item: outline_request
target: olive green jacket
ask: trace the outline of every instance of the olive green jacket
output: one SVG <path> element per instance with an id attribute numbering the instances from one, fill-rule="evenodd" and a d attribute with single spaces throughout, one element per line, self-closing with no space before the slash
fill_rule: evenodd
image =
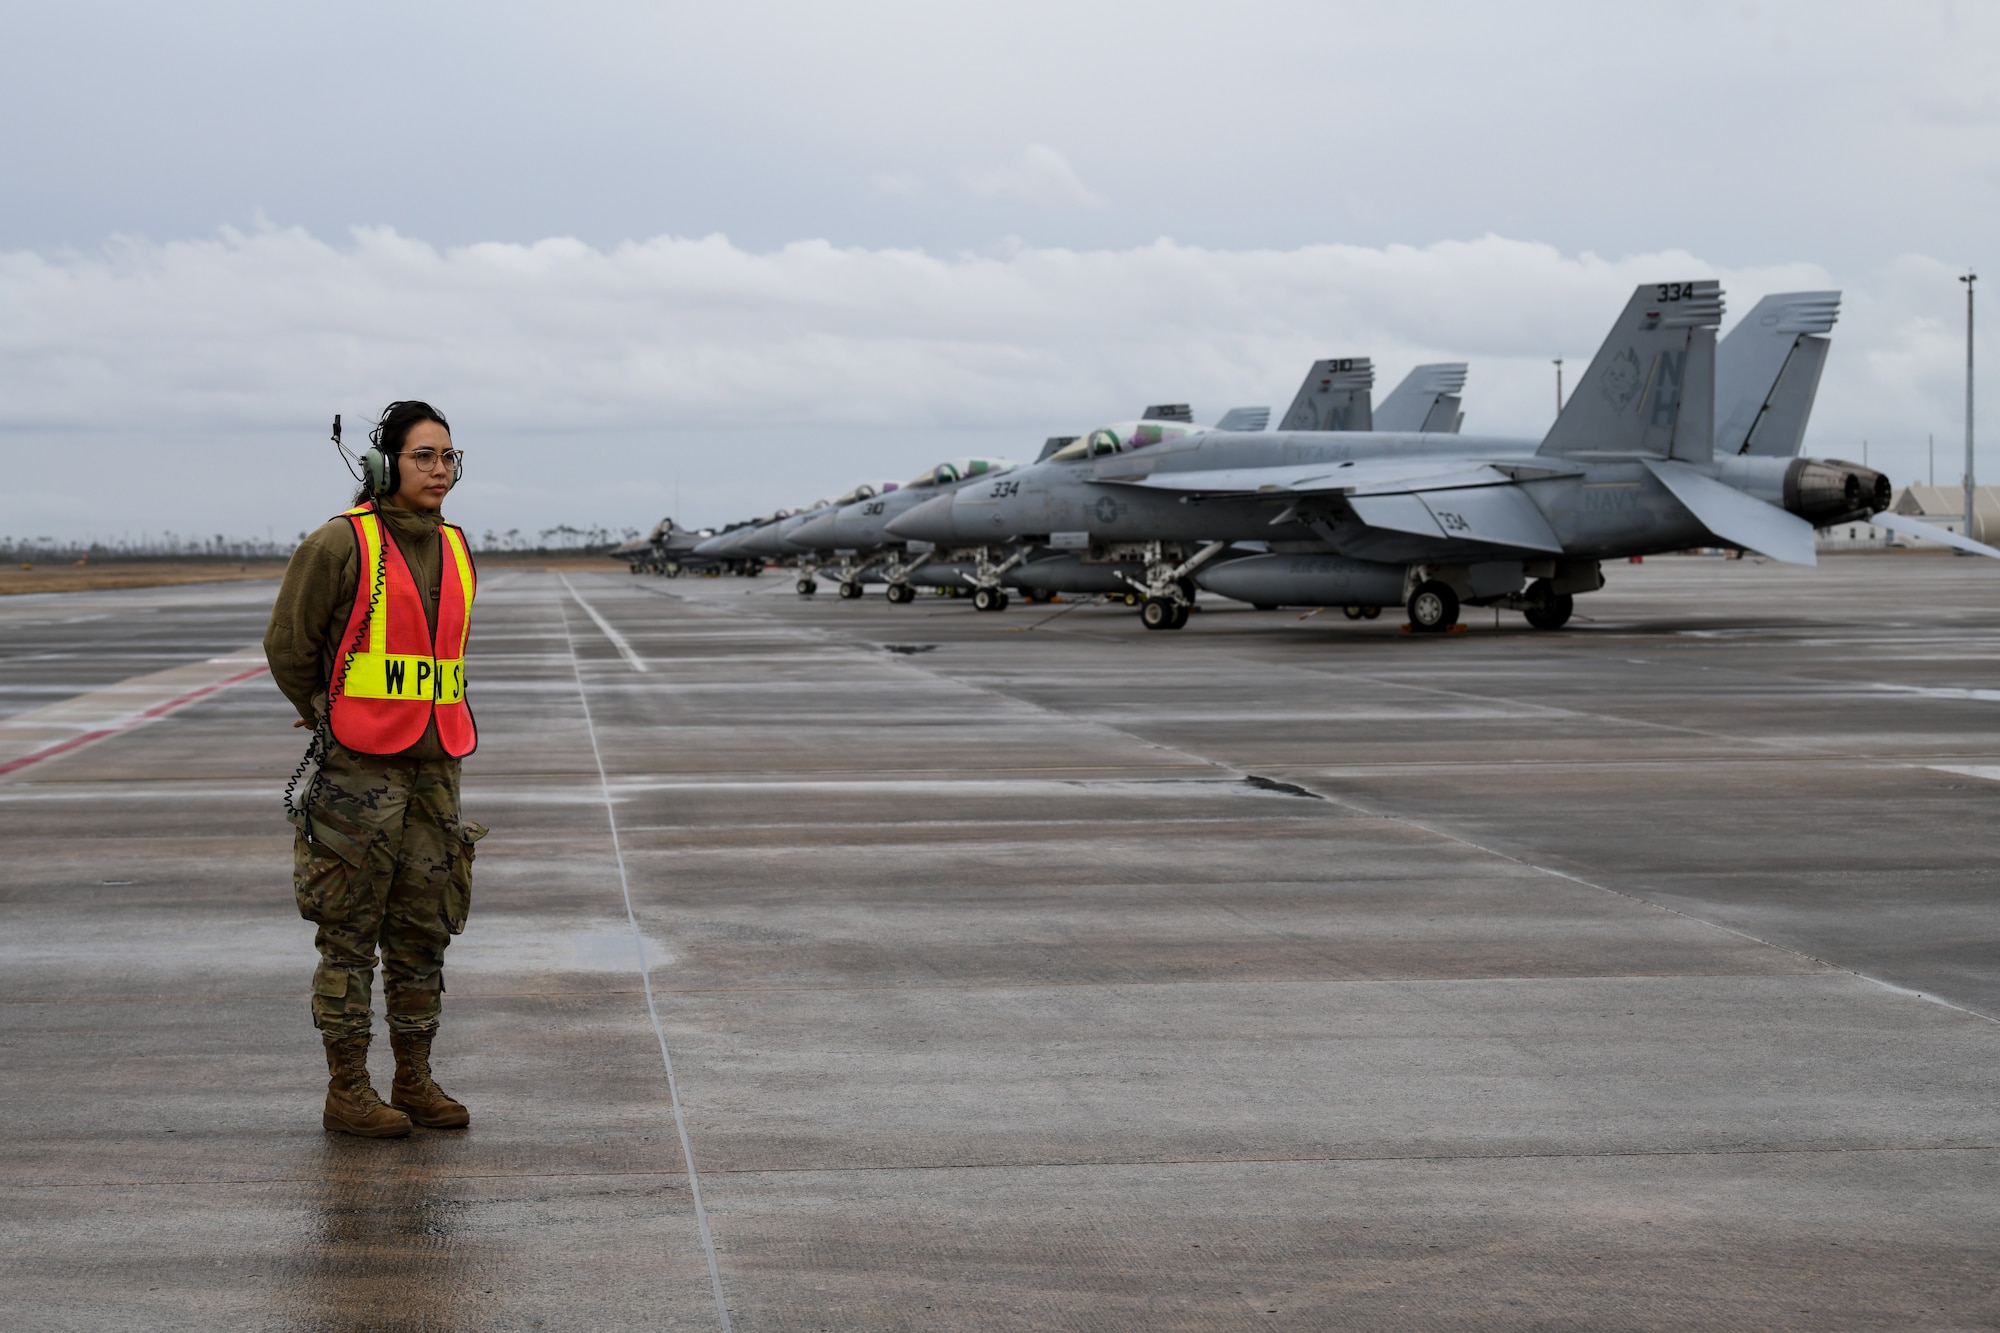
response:
<path id="1" fill-rule="evenodd" d="M 304 720 L 315 723 L 326 706 L 326 694 L 358 585 L 359 554 L 351 523 L 346 517 L 333 518 L 308 535 L 293 553 L 275 603 L 263 643 L 273 679 Z M 423 602 L 431 633 L 435 636 L 442 556 L 438 531 L 441 515 L 400 509 L 384 502 L 378 511 L 411 570 Z M 434 720 L 421 739 L 399 756 L 412 759 L 448 759 L 438 739 Z"/>

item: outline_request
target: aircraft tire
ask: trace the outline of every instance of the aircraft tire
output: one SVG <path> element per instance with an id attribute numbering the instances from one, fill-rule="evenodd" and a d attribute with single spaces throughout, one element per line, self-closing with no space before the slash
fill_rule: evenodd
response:
<path id="1" fill-rule="evenodd" d="M 1569 594 L 1556 594 L 1550 588 L 1546 580 L 1538 580 L 1528 590 L 1529 608 L 1523 613 L 1529 624 L 1538 630 L 1554 630 L 1562 628 L 1570 620 L 1574 610 L 1574 596 Z"/>
<path id="2" fill-rule="evenodd" d="M 1178 630 L 1185 627 L 1189 621 L 1195 608 L 1193 603 L 1175 603 L 1173 617 L 1167 628 Z"/>
<path id="3" fill-rule="evenodd" d="M 1369 620 L 1374 620 L 1380 617 L 1382 608 L 1378 606 L 1363 607 L 1363 618 Z"/>
<path id="4" fill-rule="evenodd" d="M 844 600 L 857 600 L 863 596 L 863 590 L 859 582 L 849 581 L 843 581 L 839 586 L 839 595 Z"/>
<path id="5" fill-rule="evenodd" d="M 1166 598 L 1147 598 L 1139 612 L 1142 622 L 1148 630 L 1166 630 L 1179 628 L 1186 621 L 1177 604 Z"/>
<path id="6" fill-rule="evenodd" d="M 1436 580 L 1422 582 L 1412 593 L 1406 606 L 1412 630 L 1419 633 L 1445 633 L 1457 622 L 1460 608 L 1459 597 L 1448 585 Z"/>
<path id="7" fill-rule="evenodd" d="M 1358 605 L 1348 605 L 1342 608 L 1345 618 L 1351 621 L 1358 621 L 1364 618 L 1365 612 L 1364 608 Z"/>
<path id="8" fill-rule="evenodd" d="M 891 583 L 888 587 L 885 594 L 886 600 L 892 605 L 900 605 L 913 600 L 915 595 L 913 590 L 906 584 L 898 583 Z"/>
<path id="9" fill-rule="evenodd" d="M 973 593 L 974 609 L 980 612 L 987 612 L 999 610 L 1001 605 L 1001 596 L 996 589 L 980 586 Z"/>
<path id="10" fill-rule="evenodd" d="M 803 596 L 814 596 L 817 591 L 817 583 L 813 580 L 805 578 L 800 578 L 795 585 L 798 593 Z"/>
<path id="11" fill-rule="evenodd" d="M 683 568 L 677 564 L 670 564 L 663 567 L 660 572 L 666 577 L 671 579 L 680 577 Z"/>

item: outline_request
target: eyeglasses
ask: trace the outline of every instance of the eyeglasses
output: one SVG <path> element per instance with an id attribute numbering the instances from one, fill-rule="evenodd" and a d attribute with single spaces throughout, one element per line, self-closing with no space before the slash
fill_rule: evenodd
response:
<path id="1" fill-rule="evenodd" d="M 421 447 L 401 452 L 399 458 L 425 472 L 435 471 L 441 463 L 455 470 L 462 469 L 465 451 L 455 448 L 442 451 L 428 447 Z"/>

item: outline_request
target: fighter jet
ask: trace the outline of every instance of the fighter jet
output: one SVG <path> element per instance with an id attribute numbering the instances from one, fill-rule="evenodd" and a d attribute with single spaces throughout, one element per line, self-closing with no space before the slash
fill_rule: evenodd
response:
<path id="1" fill-rule="evenodd" d="M 770 515 L 727 525 L 719 532 L 694 546 L 694 553 L 697 557 L 720 560 L 731 570 L 752 576 L 762 573 L 766 558 L 743 549 L 743 544 L 769 526 L 791 516 L 796 510 L 781 509 Z"/>
<path id="2" fill-rule="evenodd" d="M 1421 433 L 1455 433 L 1463 421 L 1460 396 L 1468 375 L 1464 362 L 1416 366 L 1384 401 L 1379 413 L 1370 406 L 1374 374 L 1371 358 L 1324 359 L 1313 364 L 1280 423 L 1288 431 L 1356 431 L 1388 429 Z M 1122 596 L 1136 604 L 1144 565 L 1138 552 L 1127 552 L 1128 560 L 1092 558 L 1087 534 L 1069 533 L 1053 539 L 1048 549 L 1026 544 L 1023 561 L 1004 580 L 1030 594 L 1078 593 Z M 1268 408 L 1234 408 L 1209 429 L 1219 432 L 1261 432 L 1269 419 Z M 1191 423 L 1192 415 L 1186 407 L 1150 409 L 1139 423 L 1109 428 L 1122 439 L 1143 441 L 1147 419 L 1173 419 Z M 976 589 L 973 604 L 980 609 L 1005 609 L 1005 595 L 986 594 L 986 607 Z M 1218 560 L 1254 552 L 1223 552 Z M 1190 583 L 1183 592 L 1191 598 L 1194 590 Z"/>
<path id="3" fill-rule="evenodd" d="M 1013 460 L 961 458 L 939 463 L 906 483 L 886 483 L 876 495 L 857 496 L 844 505 L 820 511 L 786 535 L 787 544 L 819 561 L 822 573 L 830 564 L 844 600 L 862 597 L 864 581 L 886 582 L 888 599 L 893 605 L 915 600 L 912 578 L 917 569 L 934 563 L 928 548 L 912 553 L 906 543 L 886 533 L 887 522 L 917 504 L 958 487 L 1019 467 Z M 947 575 L 956 584 L 956 570 Z"/>
<path id="4" fill-rule="evenodd" d="M 1635 292 L 1554 425 L 1541 441 L 1393 433 L 1206 433 L 1178 440 L 1142 441 L 1104 430 L 1000 482 L 921 505 L 889 526 L 901 536 L 960 544 L 1081 532 L 1096 551 L 1137 550 L 1145 557 L 1143 620 L 1149 628 L 1179 628 L 1192 600 L 1185 582 L 1235 542 L 1268 541 L 1271 552 L 1216 569 L 1209 586 L 1248 601 L 1406 607 L 1414 631 L 1443 632 L 1467 603 L 1519 610 L 1538 628 L 1557 629 L 1572 615 L 1574 596 L 1603 587 L 1602 561 L 1704 545 L 1735 546 L 1796 563 L 1814 563 L 1814 527 L 1872 515 L 1890 502 L 1888 478 L 1850 463 L 1716 450 L 1716 330 L 1724 310 L 1719 283 L 1701 280 L 1644 284 Z M 1795 344 L 1759 397 L 1772 401 L 1798 348 Z"/>
<path id="5" fill-rule="evenodd" d="M 814 547 L 794 542 L 794 535 L 810 523 L 855 502 L 864 502 L 899 489 L 900 483 L 893 481 L 872 481 L 858 484 L 842 495 L 778 517 L 740 539 L 733 549 L 757 558 L 794 558 L 798 567 L 796 586 L 800 595 L 813 596 L 817 591 L 816 577 L 821 562 Z"/>
<path id="6" fill-rule="evenodd" d="M 626 561 L 633 573 L 651 573 L 675 578 L 684 572 L 705 572 L 722 568 L 724 562 L 695 554 L 695 548 L 716 534 L 711 530 L 692 531 L 679 527 L 671 517 L 661 519 L 645 537 L 616 546 L 607 553 L 610 559 Z"/>

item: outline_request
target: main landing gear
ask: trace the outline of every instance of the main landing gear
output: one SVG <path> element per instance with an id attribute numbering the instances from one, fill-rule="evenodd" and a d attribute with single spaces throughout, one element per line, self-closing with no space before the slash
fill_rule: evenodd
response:
<path id="1" fill-rule="evenodd" d="M 1140 611 L 1140 619 L 1147 630 L 1176 630 L 1185 626 L 1191 615 L 1191 604 L 1168 597 L 1149 597 L 1143 604 Z"/>
<path id="2" fill-rule="evenodd" d="M 916 591 L 909 584 L 901 582 L 893 582 L 888 585 L 885 596 L 890 605 L 903 605 L 913 602 L 916 597 Z"/>
<path id="3" fill-rule="evenodd" d="M 1418 584 L 1412 591 L 1406 605 L 1411 630 L 1420 633 L 1446 633 L 1458 622 L 1461 602 L 1457 594 L 1449 585 L 1437 580 L 1428 580 Z"/>
<path id="4" fill-rule="evenodd" d="M 974 590 L 972 597 L 975 610 L 983 612 L 996 612 L 1005 610 L 1009 603 L 1009 596 L 998 587 L 980 586 Z"/>
<path id="5" fill-rule="evenodd" d="M 863 596 L 863 586 L 857 581 L 850 580 L 841 582 L 839 586 L 839 596 L 844 600 L 857 600 Z"/>
<path id="6" fill-rule="evenodd" d="M 810 575 L 800 577 L 795 584 L 796 592 L 802 596 L 812 596 L 816 594 L 819 585 Z"/>
<path id="7" fill-rule="evenodd" d="M 1523 608 L 1523 615 L 1532 627 L 1542 630 L 1554 630 L 1562 628 L 1570 619 L 1574 610 L 1574 597 L 1570 593 L 1559 594 L 1553 591 L 1553 586 L 1548 579 L 1538 579 L 1526 590 L 1525 599 L 1528 605 Z"/>

